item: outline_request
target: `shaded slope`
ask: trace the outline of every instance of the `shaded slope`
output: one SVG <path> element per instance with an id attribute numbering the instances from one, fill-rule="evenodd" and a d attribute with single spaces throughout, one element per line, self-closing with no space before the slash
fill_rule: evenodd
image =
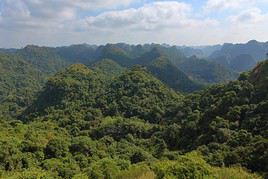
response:
<path id="1" fill-rule="evenodd" d="M 181 70 L 192 78 L 199 82 L 204 83 L 219 83 L 233 80 L 237 79 L 238 75 L 232 71 L 222 65 L 212 62 L 194 57 L 191 57 L 183 62 L 179 65 L 179 69 Z"/>
<path id="2" fill-rule="evenodd" d="M 155 47 L 156 48 L 154 48 L 148 52 L 145 53 L 134 61 L 133 65 L 136 64 L 142 65 L 145 66 L 149 65 L 151 62 L 157 58 L 158 58 L 163 55 L 159 49 Z"/>
<path id="3" fill-rule="evenodd" d="M 49 74 L 49 75 L 54 74 L 60 70 L 64 68 L 69 64 L 66 60 L 62 58 L 56 53 L 54 48 L 45 47 L 41 47 L 30 45 L 29 45 L 24 48 L 20 50 L 17 51 L 17 54 L 23 59 L 44 73 Z"/>
<path id="4" fill-rule="evenodd" d="M 127 69 L 123 67 L 114 61 L 109 59 L 102 59 L 104 60 L 100 60 L 95 63 L 91 65 L 91 67 L 93 70 L 104 74 L 108 77 L 113 77 L 117 76 L 121 74 L 126 70 L 127 70 Z"/>
<path id="5" fill-rule="evenodd" d="M 254 85 L 257 89 L 258 93 L 260 93 L 261 97 L 263 98 L 263 97 L 267 99 L 268 97 L 268 64 L 268 60 L 265 61 L 260 63 L 249 73 L 249 81 L 254 84 Z"/>
<path id="6" fill-rule="evenodd" d="M 96 50 L 97 46 L 84 44 L 77 44 L 79 45 L 74 45 L 63 47 L 57 47 L 55 50 L 59 56 L 60 56 L 68 61 L 68 62 L 73 63 L 79 63 L 88 64 L 93 61 L 96 57 Z"/>
<path id="7" fill-rule="evenodd" d="M 262 61 L 266 58 L 266 54 L 268 50 L 268 45 L 267 41 L 266 43 L 259 42 L 255 40 L 252 40 L 245 44 L 224 44 L 220 50 L 214 52 L 209 58 L 213 60 L 220 61 L 219 58 L 225 57 L 228 61 L 229 67 L 239 72 L 244 71 L 250 70 L 257 62 Z"/>
<path id="8" fill-rule="evenodd" d="M 82 106 L 94 106 L 96 97 L 103 93 L 102 81 L 99 75 L 88 68 L 84 65 L 80 64 L 76 64 L 69 67 L 65 70 L 58 73 L 54 76 L 49 79 L 44 89 L 41 93 L 36 102 L 30 107 L 26 113 L 31 112 L 39 112 L 43 113 L 52 108 L 59 110 L 59 109 L 64 110 L 82 110 Z"/>
<path id="9" fill-rule="evenodd" d="M 142 56 L 139 58 L 135 60 L 135 64 L 144 65 L 147 69 L 147 70 L 151 72 L 151 74 L 160 80 L 168 86 L 172 88 L 177 91 L 186 92 L 190 92 L 201 89 L 202 86 L 196 83 L 190 79 L 173 64 L 163 51 L 163 49 L 159 49 L 157 46 L 150 51 L 146 53 Z"/>
<path id="10" fill-rule="evenodd" d="M 253 70 L 247 74 L 242 74 L 238 81 L 230 82 L 226 84 L 216 85 L 210 87 L 198 93 L 187 96 L 184 101 L 184 104 L 177 109 L 177 114 L 174 116 L 173 121 L 179 121 L 182 127 L 178 144 L 178 148 L 183 148 L 190 151 L 196 149 L 200 150 L 211 164 L 218 165 L 230 165 L 239 164 L 254 171 L 261 171 L 267 174 L 268 170 L 267 156 L 268 136 L 268 122 L 267 118 L 268 104 L 267 96 L 268 92 L 267 84 L 268 74 L 268 60 L 261 63 Z"/>
<path id="11" fill-rule="evenodd" d="M 133 62 L 132 63 L 131 59 L 127 53 L 122 49 L 113 44 L 106 44 L 108 45 L 98 47 L 96 53 L 96 58 L 100 60 L 103 59 L 111 59 L 118 63 L 119 64 L 127 67 L 131 66 Z"/>
<path id="12" fill-rule="evenodd" d="M 28 106 L 32 101 L 34 97 L 36 92 L 41 89 L 41 87 L 44 83 L 45 79 L 45 75 L 40 71 L 36 69 L 28 63 L 22 60 L 17 56 L 14 55 L 0 54 L 0 112 L 0 117 L 1 113 L 15 115 L 19 114 L 21 110 Z"/>
<path id="13" fill-rule="evenodd" d="M 153 61 L 147 66 L 148 70 L 149 71 L 156 77 L 162 81 L 168 86 L 178 91 L 186 92 L 190 92 L 202 89 L 202 85 L 196 83 L 190 79 L 182 72 L 168 60 L 169 59 L 163 56 L 158 58 Z"/>
<path id="14" fill-rule="evenodd" d="M 235 71 L 241 72 L 245 71 L 249 71 L 248 70 L 253 68 L 256 64 L 256 62 L 251 55 L 247 54 L 243 54 L 239 55 L 232 59 L 232 61 L 231 61 L 229 66 L 231 66 L 229 67 Z"/>

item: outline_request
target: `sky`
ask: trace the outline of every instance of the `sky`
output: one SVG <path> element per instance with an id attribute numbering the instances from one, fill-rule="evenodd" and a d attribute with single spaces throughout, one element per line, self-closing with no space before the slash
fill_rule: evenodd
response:
<path id="1" fill-rule="evenodd" d="M 84 43 L 93 44 L 117 43 L 121 42 L 133 44 L 156 43 L 164 43 L 172 45 L 207 45 L 227 43 L 243 43 L 253 39 L 260 41 L 268 41 L 268 0 L 0 0 L 0 48 L 20 48 L 29 44 L 33 44 L 43 46 L 59 46 Z"/>

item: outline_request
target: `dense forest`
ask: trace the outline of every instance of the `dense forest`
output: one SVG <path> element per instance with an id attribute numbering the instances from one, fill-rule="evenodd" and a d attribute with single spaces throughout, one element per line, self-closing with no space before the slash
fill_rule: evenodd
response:
<path id="1" fill-rule="evenodd" d="M 155 44 L 145 45 L 110 44 L 98 46 L 84 44 L 57 48 L 29 46 L 22 49 L 1 50 L 0 58 L 0 178 L 28 178 L 127 179 L 220 178 L 249 179 L 268 178 L 268 60 L 260 62 L 249 71 L 245 71 L 249 66 L 239 69 L 220 63 L 215 60 L 203 58 L 210 50 L 170 47 Z M 202 58 L 196 55 L 188 57 L 194 53 L 202 54 Z M 238 59 L 232 63 L 239 67 Z M 206 56 L 216 56 L 217 51 Z M 219 50 L 219 47 L 210 47 Z M 245 63 L 251 60 L 245 59 Z"/>

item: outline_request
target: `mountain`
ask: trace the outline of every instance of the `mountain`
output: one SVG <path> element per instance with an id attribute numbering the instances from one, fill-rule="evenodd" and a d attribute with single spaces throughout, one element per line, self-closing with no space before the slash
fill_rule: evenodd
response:
<path id="1" fill-rule="evenodd" d="M 152 122 L 156 122 L 160 120 L 163 116 L 167 115 L 168 110 L 172 109 L 180 100 L 180 96 L 171 89 L 170 89 L 157 79 L 151 75 L 145 70 L 141 67 L 137 66 L 130 71 L 125 72 L 113 81 L 112 81 L 108 87 L 108 91 L 104 98 L 105 98 L 107 102 L 108 108 L 105 113 L 109 115 L 122 114 L 126 117 L 131 117 L 136 116 L 148 120 Z"/>
<path id="2" fill-rule="evenodd" d="M 257 62 L 264 60 L 268 51 L 268 42 L 257 42 L 256 40 L 252 40 L 245 44 L 224 44 L 221 48 L 221 49 L 212 53 L 209 59 L 210 59 L 218 61 L 221 61 L 217 59 L 220 58 L 224 57 L 227 59 L 228 63 L 230 66 L 230 68 L 232 68 L 239 72 L 246 70 L 249 70 L 255 66 Z"/>
<path id="3" fill-rule="evenodd" d="M 172 63 L 164 67 L 168 67 L 172 68 L 176 79 L 176 84 L 171 84 L 171 80 L 167 81 L 168 77 L 164 77 L 163 72 L 160 79 L 174 89 L 183 92 L 189 92 L 200 89 L 195 81 L 199 83 L 204 83 L 204 85 L 211 83 L 228 81 L 234 79 L 232 73 L 233 68 L 240 68 L 239 72 L 242 70 L 247 69 L 249 65 L 245 65 L 241 67 L 239 59 L 235 60 L 229 67 L 229 62 L 226 62 L 226 68 L 215 65 L 214 63 L 208 64 L 209 62 L 199 63 L 199 61 L 193 61 L 190 57 L 186 57 L 183 50 L 187 47 L 181 48 L 173 46 L 155 44 L 135 45 L 130 45 L 122 43 L 116 44 L 108 44 L 99 46 L 93 45 L 81 44 L 55 48 L 49 47 L 42 47 L 31 45 L 29 45 L 22 49 L 10 49 L 7 53 L 19 55 L 22 60 L 26 61 L 42 72 L 49 76 L 54 74 L 71 64 L 80 63 L 90 66 L 104 59 L 110 59 L 112 60 L 121 66 L 129 69 L 135 65 L 149 66 L 156 59 L 164 56 Z M 179 73 L 183 82 L 178 82 L 179 79 L 178 74 Z M 220 71 L 221 77 L 219 77 L 216 71 Z M 252 65 L 249 58 L 245 59 Z M 194 65 L 191 70 L 190 63 Z M 216 45 L 210 48 L 216 49 Z M 221 59 L 216 62 L 220 63 Z M 154 64 L 154 70 L 156 67 Z M 201 47 L 197 50 L 199 51 Z M 156 74 L 152 73 L 158 77 Z M 225 69 L 229 68 L 229 70 Z"/>
<path id="4" fill-rule="evenodd" d="M 202 58 L 206 55 L 204 53 L 201 49 L 197 49 L 192 47 L 182 46 L 178 46 L 177 48 L 187 57 L 195 56 L 199 58 Z"/>
<path id="5" fill-rule="evenodd" d="M 151 50 L 152 50 L 153 46 L 151 45 L 131 45 L 123 43 L 116 43 L 118 44 L 113 44 L 117 47 L 125 51 L 128 55 L 129 56 L 134 59 L 139 57 L 146 53 L 147 52 Z"/>
<path id="6" fill-rule="evenodd" d="M 195 82 L 188 78 L 188 76 L 181 71 L 174 65 L 170 62 L 168 58 L 164 56 L 160 56 L 152 61 L 147 67 L 148 71 L 149 71 L 156 77 L 166 84 L 168 86 L 178 91 L 187 92 L 196 91 L 194 90 L 199 90 L 203 87 L 202 85 Z"/>
<path id="7" fill-rule="evenodd" d="M 40 47 L 32 45 L 29 45 L 24 48 L 17 51 L 16 54 L 21 58 L 27 62 L 31 64 L 36 68 L 45 73 L 49 75 L 54 74 L 60 70 L 68 66 L 70 63 L 65 60 L 58 55 L 53 48 L 45 47 Z"/>
<path id="8" fill-rule="evenodd" d="M 124 66 L 129 68 L 135 65 L 141 65 L 147 68 L 147 70 L 151 72 L 151 74 L 157 78 L 170 87 L 178 91 L 185 92 L 189 92 L 201 89 L 202 85 L 196 83 L 190 79 L 174 65 L 171 63 L 170 59 L 176 60 L 182 58 L 181 53 L 176 53 L 175 47 L 169 50 L 163 46 L 162 48 L 156 47 L 152 48 L 151 50 L 143 54 L 139 57 L 135 59 L 132 59 L 128 57 L 127 53 L 123 50 L 116 47 L 113 48 L 109 47 L 103 47 L 104 49 L 109 50 L 109 53 L 118 54 L 116 55 L 106 55 L 111 58 L 118 63 Z M 114 64 L 109 65 L 114 66 L 115 70 L 118 69 L 118 66 Z M 99 59 L 96 63 L 98 64 Z M 100 53 L 103 54 L 103 52 Z M 117 60 L 122 59 L 123 60 Z M 179 62 L 179 60 L 176 61 Z"/>
<path id="9" fill-rule="evenodd" d="M 93 70 L 99 72 L 99 73 L 103 73 L 107 76 L 105 77 L 114 77 L 118 76 L 123 73 L 123 72 L 127 70 L 127 68 L 125 68 L 120 65 L 112 60 L 108 59 L 102 59 L 104 60 L 99 60 L 95 63 L 94 63 L 90 66 Z"/>
<path id="10" fill-rule="evenodd" d="M 220 45 L 211 45 L 207 46 L 188 46 L 190 47 L 186 46 L 177 46 L 178 49 L 187 57 L 195 56 L 199 58 L 206 58 L 210 56 L 210 55 L 216 51 L 220 50 L 222 46 Z"/>
<path id="11" fill-rule="evenodd" d="M 9 53 L 15 52 L 18 50 L 14 48 L 7 49 L 3 48 L 0 48 L 0 52 L 2 53 L 6 53 L 11 52 Z"/>
<path id="12" fill-rule="evenodd" d="M 74 114 L 79 113 L 80 116 L 92 111 L 97 110 L 106 116 L 111 115 L 122 115 L 126 117 L 141 117 L 148 120 L 160 120 L 161 116 L 166 115 L 168 105 L 171 109 L 175 105 L 174 101 L 178 101 L 181 97 L 163 84 L 140 67 L 134 67 L 131 71 L 127 71 L 110 81 L 105 79 L 110 78 L 110 74 L 108 72 L 106 77 L 101 73 L 92 71 L 87 67 L 81 64 L 76 64 L 50 78 L 45 87 L 33 105 L 26 110 L 24 115 L 33 114 L 37 112 L 38 114 L 47 115 L 53 111 L 57 112 L 58 110 L 67 111 L 73 111 Z M 56 115 L 64 115 L 64 112 Z"/>
<path id="13" fill-rule="evenodd" d="M 79 63 L 88 64 L 93 61 L 96 57 L 95 51 L 96 53 L 97 46 L 93 45 L 81 44 L 77 44 L 79 45 L 74 45 L 63 47 L 57 47 L 55 50 L 58 55 L 66 60 L 71 63 Z"/>
<path id="14" fill-rule="evenodd" d="M 268 145 L 267 136 L 268 125 L 267 116 L 267 96 L 268 60 L 258 64 L 252 71 L 240 75 L 239 80 L 219 85 L 215 85 L 192 95 L 186 97 L 183 105 L 178 107 L 177 113 L 171 121 L 179 121 L 182 127 L 180 135 L 183 138 L 177 138 L 178 142 L 176 147 L 186 149 L 189 151 L 197 149 L 203 153 L 211 164 L 218 165 L 233 165 L 239 163 L 243 166 L 255 171 L 259 170 L 267 174 L 267 154 L 266 146 Z"/>
<path id="15" fill-rule="evenodd" d="M 168 54 L 166 50 L 162 50 L 166 48 L 162 48 L 154 47 L 152 50 L 144 54 L 139 58 L 135 60 L 135 64 L 137 64 L 145 66 L 150 73 L 153 75 L 164 83 L 171 88 L 177 91 L 184 92 L 189 92 L 201 89 L 202 85 L 196 83 L 190 79 L 189 80 L 188 76 L 178 69 L 170 60 L 171 59 L 175 60 L 178 54 L 171 57 L 173 53 L 169 54 L 169 58 L 166 54 Z M 173 48 L 171 51 L 174 50 Z"/>
<path id="16" fill-rule="evenodd" d="M 267 106 L 268 102 L 267 93 L 268 61 L 259 63 L 252 71 L 241 73 L 239 80 L 221 84 L 216 84 L 197 92 L 189 94 L 177 93 L 152 75 L 153 70 L 149 71 L 152 67 L 159 74 L 165 74 L 175 80 L 182 75 L 168 58 L 160 53 L 160 57 L 148 61 L 146 65 L 135 65 L 131 68 L 126 70 L 114 61 L 106 59 L 97 60 L 90 68 L 83 64 L 74 64 L 52 75 L 41 90 L 37 93 L 28 92 L 33 96 L 33 100 L 21 116 L 10 118 L 0 115 L 0 177 L 5 178 L 33 178 L 37 176 L 45 178 L 146 178 L 150 179 L 159 178 L 267 178 L 268 170 L 267 156 L 268 136 Z M 29 88 L 36 88 L 29 74 L 39 70 L 18 56 L 12 56 L 5 54 L 0 61 L 0 69 L 2 80 L 1 87 L 6 85 L 6 81 L 18 76 L 27 83 L 32 84 Z M 7 84 L 13 84 L 12 88 L 18 89 L 12 82 Z M 8 108 L 12 109 L 15 105 L 11 104 Z"/>
<path id="17" fill-rule="evenodd" d="M 257 87 L 257 91 L 260 93 L 261 97 L 267 99 L 268 83 L 268 62 L 267 60 L 263 62 L 260 62 L 249 74 L 249 81 Z"/>
<path id="18" fill-rule="evenodd" d="M 253 68 L 256 64 L 256 62 L 251 55 L 247 54 L 243 54 L 239 55 L 232 59 L 229 66 L 230 66 L 230 68 L 236 71 L 241 72 L 246 71 Z"/>
<path id="19" fill-rule="evenodd" d="M 0 116 L 2 115 L 6 116 L 7 115 L 16 116 L 33 101 L 34 97 L 41 87 L 45 82 L 45 74 L 44 74 L 32 65 L 15 55 L 7 54 L 0 54 Z"/>
<path id="20" fill-rule="evenodd" d="M 128 67 L 132 65 L 131 59 L 129 55 L 122 49 L 113 44 L 108 44 L 104 46 L 99 46 L 96 51 L 96 55 L 97 59 L 111 59 L 118 63 L 119 64 L 123 66 L 124 66 Z"/>
<path id="21" fill-rule="evenodd" d="M 208 61 L 203 59 L 199 59 L 194 56 L 189 58 L 183 62 L 178 66 L 180 70 L 184 72 L 186 74 L 192 79 L 201 83 L 206 83 L 204 84 L 213 83 L 220 83 L 229 81 L 237 79 L 238 75 L 239 74 L 237 74 L 226 67 L 215 62 Z"/>
<path id="22" fill-rule="evenodd" d="M 29 111 L 34 112 L 38 112 L 41 114 L 46 114 L 51 108 L 55 109 L 68 110 L 72 109 L 73 110 L 77 110 L 81 111 L 83 106 L 89 106 L 90 107 L 95 105 L 95 99 L 102 94 L 104 94 L 104 89 L 101 77 L 95 72 L 91 70 L 83 64 L 74 64 L 50 78 L 46 84 L 45 87 L 38 97 L 36 101 L 26 110 L 26 114 Z"/>
<path id="23" fill-rule="evenodd" d="M 185 55 L 181 51 L 177 49 L 178 48 L 174 46 L 168 47 L 167 47 L 160 46 L 156 48 L 160 51 L 161 54 L 165 56 L 176 66 L 184 60 L 186 59 Z"/>

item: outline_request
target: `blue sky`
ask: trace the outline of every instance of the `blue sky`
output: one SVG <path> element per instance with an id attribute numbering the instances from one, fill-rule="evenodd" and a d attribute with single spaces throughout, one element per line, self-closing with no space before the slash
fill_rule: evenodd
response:
<path id="1" fill-rule="evenodd" d="M 219 44 L 227 42 L 239 43 L 248 41 L 254 39 L 261 41 L 267 41 L 268 33 L 268 0 L 179 0 L 83 0 L 0 0 L 0 47 L 8 48 L 11 47 L 22 47 L 28 44 L 33 44 L 47 46 L 57 46 L 81 43 L 98 44 L 113 43 L 122 42 L 134 44 L 142 43 L 164 43 L 180 45 L 198 45 Z"/>

